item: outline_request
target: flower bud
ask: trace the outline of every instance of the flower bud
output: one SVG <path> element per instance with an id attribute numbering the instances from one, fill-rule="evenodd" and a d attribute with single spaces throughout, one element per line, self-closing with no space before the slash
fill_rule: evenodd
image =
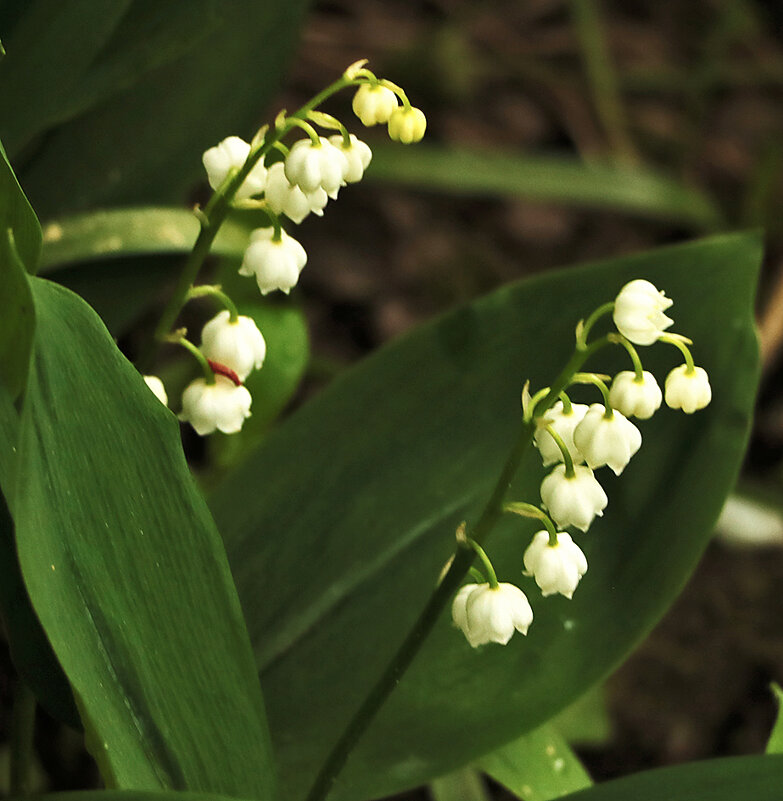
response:
<path id="1" fill-rule="evenodd" d="M 152 375 L 146 375 L 142 377 L 149 388 L 163 405 L 167 405 L 168 401 L 167 394 L 163 382 L 159 377 Z"/>
<path id="2" fill-rule="evenodd" d="M 342 152 L 346 159 L 348 168 L 344 176 L 345 183 L 354 183 L 360 181 L 372 158 L 372 152 L 368 145 L 360 140 L 353 134 L 349 135 L 351 144 L 346 147 L 343 136 L 338 134 L 329 137 L 329 141 Z"/>
<path id="3" fill-rule="evenodd" d="M 562 401 L 557 401 L 543 416 L 544 421 L 548 422 L 563 441 L 575 464 L 584 463 L 584 458 L 574 443 L 573 434 L 575 427 L 580 423 L 588 409 L 586 404 L 571 403 L 571 412 L 565 413 Z M 544 466 L 549 466 L 563 459 L 562 454 L 553 437 L 544 427 L 538 427 L 534 434 L 534 442 L 542 457 Z"/>
<path id="4" fill-rule="evenodd" d="M 712 395 L 707 372 L 702 367 L 694 367 L 690 373 L 687 365 L 683 364 L 673 369 L 668 375 L 665 382 L 665 402 L 672 409 L 682 409 L 687 415 L 704 408 L 710 403 Z"/>
<path id="5" fill-rule="evenodd" d="M 215 191 L 222 185 L 231 170 L 238 170 L 243 166 L 250 152 L 250 145 L 239 137 L 231 136 L 222 141 L 217 145 L 204 152 L 202 159 L 210 185 Z M 266 168 L 261 160 L 253 168 L 235 194 L 235 200 L 242 200 L 261 193 L 264 189 L 266 181 Z"/>
<path id="6" fill-rule="evenodd" d="M 250 243 L 245 252 L 242 264 L 239 269 L 239 274 L 246 276 L 255 275 L 262 296 L 278 289 L 288 294 L 293 286 L 297 283 L 299 275 L 307 260 L 306 252 L 299 242 L 282 230 L 280 240 L 274 240 L 274 228 L 258 228 L 251 233 Z"/>
<path id="7" fill-rule="evenodd" d="M 278 215 L 284 214 L 292 221 L 297 224 L 301 223 L 311 212 L 321 217 L 329 198 L 325 191 L 321 187 L 310 193 L 305 193 L 297 186 L 291 184 L 285 175 L 283 162 L 277 162 L 269 167 L 265 191 L 265 198 L 271 210 Z"/>
<path id="8" fill-rule="evenodd" d="M 312 193 L 321 188 L 335 200 L 340 187 L 345 184 L 345 176 L 348 171 L 348 162 L 344 154 L 324 137 L 319 137 L 319 143 L 315 144 L 308 138 L 299 140 L 293 144 L 286 158 L 284 168 L 285 174 L 291 184 L 298 186 L 304 193 Z"/>
<path id="9" fill-rule="evenodd" d="M 189 384 L 182 395 L 182 410 L 179 419 L 192 425 L 198 435 L 204 436 L 218 430 L 224 433 L 235 433 L 241 430 L 244 420 L 250 416 L 251 396 L 248 390 L 242 385 L 237 386 L 230 379 L 217 374 L 215 384 L 207 384 L 205 378 L 198 378 Z"/>
<path id="10" fill-rule="evenodd" d="M 568 477 L 565 473 L 565 465 L 560 464 L 542 481 L 540 492 L 542 500 L 554 522 L 561 528 L 572 526 L 586 532 L 596 515 L 601 517 L 608 502 L 606 494 L 589 467 L 583 466 L 574 466 L 574 477 Z"/>
<path id="11" fill-rule="evenodd" d="M 649 419 L 660 406 L 662 401 L 662 393 L 653 374 L 647 371 L 643 371 L 641 381 L 637 380 L 635 371 L 622 371 L 614 377 L 609 394 L 609 399 L 612 407 L 627 417 L 635 417 L 639 419 Z"/>
<path id="12" fill-rule="evenodd" d="M 563 532 L 557 533 L 557 545 L 549 546 L 549 533 L 544 529 L 535 534 L 531 543 L 526 550 L 524 556 L 525 575 L 532 576 L 541 590 L 544 597 L 559 593 L 570 600 L 580 580 L 587 570 L 587 560 L 581 549 L 575 544 L 569 534 Z"/>
<path id="13" fill-rule="evenodd" d="M 486 643 L 494 642 L 506 645 L 516 630 L 525 635 L 533 619 L 533 613 L 525 594 L 517 586 L 507 583 L 500 583 L 493 589 L 488 583 L 464 585 L 455 596 L 452 606 L 452 615 L 454 623 L 462 630 L 471 646 L 475 648 Z"/>
<path id="14" fill-rule="evenodd" d="M 398 106 L 397 96 L 391 89 L 377 84 L 366 83 L 361 85 L 354 96 L 352 103 L 353 111 L 365 126 L 369 127 L 374 125 L 387 123 L 393 112 Z"/>
<path id="15" fill-rule="evenodd" d="M 643 279 L 636 279 L 626 284 L 619 293 L 615 301 L 613 317 L 617 330 L 631 342 L 638 345 L 652 345 L 666 329 L 673 324 L 673 320 L 662 313 L 674 303 L 648 281 Z"/>
<path id="16" fill-rule="evenodd" d="M 605 407 L 601 404 L 592 404 L 574 432 L 574 444 L 583 455 L 588 465 L 592 470 L 607 464 L 618 476 L 638 450 L 641 444 L 641 434 L 638 428 L 618 411 L 614 410 L 611 419 L 605 416 Z"/>
<path id="17" fill-rule="evenodd" d="M 419 108 L 398 106 L 392 113 L 388 122 L 388 132 L 391 139 L 406 144 L 418 142 L 423 138 L 426 128 L 426 117 Z"/>
<path id="18" fill-rule="evenodd" d="M 263 336 L 252 318 L 240 315 L 232 323 L 228 309 L 219 313 L 205 325 L 202 331 L 201 350 L 208 359 L 225 365 L 236 373 L 240 381 L 244 381 L 252 369 L 261 369 L 266 353 L 266 344 Z"/>

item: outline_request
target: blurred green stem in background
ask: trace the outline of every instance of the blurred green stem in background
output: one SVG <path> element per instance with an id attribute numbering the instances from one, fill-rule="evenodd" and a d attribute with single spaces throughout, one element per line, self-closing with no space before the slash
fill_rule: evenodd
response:
<path id="1" fill-rule="evenodd" d="M 9 782 L 10 796 L 24 795 L 29 792 L 29 779 L 33 740 L 36 706 L 36 700 L 32 691 L 20 677 L 17 682 L 14 695 L 10 739 Z"/>

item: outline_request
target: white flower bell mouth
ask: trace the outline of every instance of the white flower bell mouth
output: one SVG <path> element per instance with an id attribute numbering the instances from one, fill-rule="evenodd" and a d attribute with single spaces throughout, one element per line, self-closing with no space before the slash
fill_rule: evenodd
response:
<path id="1" fill-rule="evenodd" d="M 489 583 L 464 585 L 457 594 L 452 604 L 452 615 L 454 623 L 462 630 L 471 646 L 475 648 L 486 643 L 493 642 L 506 645 L 516 630 L 525 635 L 533 619 L 533 613 L 525 594 L 515 585 L 501 582 L 494 589 Z"/>
<path id="2" fill-rule="evenodd" d="M 152 375 L 144 375 L 143 378 L 148 387 L 165 407 L 168 403 L 168 399 L 164 384 L 158 376 Z"/>
<path id="3" fill-rule="evenodd" d="M 306 252 L 299 242 L 281 229 L 279 241 L 274 239 L 274 228 L 257 229 L 251 233 L 250 243 L 245 252 L 242 264 L 239 269 L 239 274 L 245 276 L 255 276 L 262 296 L 276 290 L 281 290 L 287 294 L 298 281 L 299 275 L 307 260 Z"/>
<path id="4" fill-rule="evenodd" d="M 240 315 L 232 323 L 228 309 L 219 313 L 205 325 L 202 331 L 202 339 L 201 350 L 208 359 L 225 365 L 236 373 L 240 381 L 244 381 L 251 371 L 262 367 L 266 354 L 266 341 L 252 318 Z"/>
<path id="5" fill-rule="evenodd" d="M 354 183 L 361 180 L 365 171 L 371 162 L 372 154 L 370 147 L 352 134 L 349 135 L 350 141 L 350 145 L 346 147 L 342 134 L 337 134 L 329 137 L 329 142 L 341 151 L 346 158 L 348 168 L 344 176 L 345 183 Z"/>
<path id="6" fill-rule="evenodd" d="M 584 553 L 573 541 L 569 534 L 563 532 L 557 533 L 557 544 L 551 547 L 549 543 L 549 533 L 544 529 L 535 534 L 524 555 L 525 574 L 533 577 L 541 590 L 544 597 L 558 593 L 570 600 L 582 576 L 586 573 L 588 565 Z"/>
<path id="7" fill-rule="evenodd" d="M 684 364 L 673 369 L 668 375 L 665 382 L 665 399 L 668 406 L 674 409 L 681 409 L 687 414 L 691 414 L 698 410 L 705 408 L 711 401 L 712 393 L 707 372 L 703 368 L 694 366 L 690 371 L 688 365 Z"/>
<path id="8" fill-rule="evenodd" d="M 560 464 L 542 481 L 540 491 L 542 501 L 556 524 L 561 528 L 572 526 L 584 531 L 588 529 L 596 516 L 601 516 L 608 503 L 607 496 L 590 468 L 583 465 L 574 466 L 574 477 L 567 477 L 565 464 Z"/>
<path id="9" fill-rule="evenodd" d="M 321 188 L 332 198 L 336 198 L 339 190 L 345 183 L 345 177 L 349 169 L 348 161 L 342 150 L 336 147 L 326 137 L 320 137 L 317 145 L 310 138 L 301 139 L 293 144 L 286 158 L 284 168 L 285 174 L 291 184 L 298 186 L 304 193 L 311 193 Z"/>
<path id="10" fill-rule="evenodd" d="M 243 166 L 250 152 L 250 145 L 239 137 L 231 136 L 223 140 L 217 145 L 204 152 L 202 159 L 207 175 L 210 186 L 216 191 L 225 180 L 231 170 L 238 170 Z M 259 162 L 253 168 L 235 194 L 235 200 L 241 200 L 246 199 L 262 192 L 266 184 L 267 171 L 263 163 Z"/>
<path id="11" fill-rule="evenodd" d="M 242 385 L 237 385 L 230 379 L 221 375 L 216 375 L 215 384 L 207 384 L 204 378 L 195 379 L 185 390 L 182 397 L 182 410 L 179 419 L 192 425 L 198 435 L 203 436 L 218 430 L 227 434 L 240 432 L 245 419 L 250 416 L 251 396 L 248 390 Z"/>
<path id="12" fill-rule="evenodd" d="M 319 216 L 323 216 L 323 211 L 330 198 L 322 187 L 310 193 L 305 193 L 297 186 L 291 184 L 285 174 L 285 167 L 283 162 L 277 162 L 268 168 L 267 182 L 264 193 L 265 199 L 272 211 L 276 214 L 285 214 L 293 223 L 300 224 L 311 212 Z"/>
<path id="13" fill-rule="evenodd" d="M 666 329 L 673 324 L 673 320 L 662 313 L 674 303 L 648 281 L 643 279 L 636 279 L 626 284 L 620 291 L 615 301 L 613 317 L 617 330 L 631 342 L 637 345 L 652 345 Z"/>
<path id="14" fill-rule="evenodd" d="M 638 380 L 634 371 L 622 371 L 614 377 L 609 393 L 609 399 L 613 408 L 619 411 L 626 417 L 635 417 L 639 419 L 649 419 L 662 404 L 662 392 L 653 374 L 647 371 L 643 371 L 641 381 Z"/>
<path id="15" fill-rule="evenodd" d="M 619 476 L 641 445 L 642 438 L 639 429 L 621 413 L 615 410 L 610 418 L 606 418 L 606 410 L 603 404 L 592 404 L 581 423 L 574 430 L 574 444 L 583 455 L 587 464 L 592 469 L 607 465 Z"/>

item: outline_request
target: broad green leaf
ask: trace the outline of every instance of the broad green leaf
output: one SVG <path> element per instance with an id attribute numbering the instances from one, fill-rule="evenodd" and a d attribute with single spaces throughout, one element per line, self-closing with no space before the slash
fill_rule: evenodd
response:
<path id="1" fill-rule="evenodd" d="M 38 801 L 240 801 L 228 796 L 201 792 L 117 790 L 110 789 L 108 790 L 86 790 L 37 794 L 33 796 L 12 796 L 8 801 L 26 801 L 33 797 Z"/>
<path id="2" fill-rule="evenodd" d="M 783 756 L 744 756 L 710 760 L 643 772 L 606 783 L 566 796 L 563 801 L 754 801 L 779 801 L 783 781 Z"/>
<path id="3" fill-rule="evenodd" d="M 472 768 L 465 768 L 438 778 L 432 781 L 429 788 L 433 801 L 489 801 L 492 797 L 489 793 L 480 774 Z"/>
<path id="4" fill-rule="evenodd" d="M 108 785 L 129 789 L 189 789 L 257 799 L 270 798 L 273 781 L 270 750 L 262 700 L 241 613 L 220 537 L 184 461 L 175 417 L 156 400 L 132 366 L 123 358 L 93 311 L 70 291 L 41 279 L 33 279 L 37 322 L 34 357 L 24 405 L 12 510 L 23 577 L 35 609 L 74 690 L 92 750 Z"/>
<path id="5" fill-rule="evenodd" d="M 606 705 L 603 688 L 599 685 L 593 688 L 585 694 L 551 721 L 553 726 L 565 739 L 569 744 L 584 745 L 594 745 L 605 744 L 612 736 L 612 725 Z"/>
<path id="6" fill-rule="evenodd" d="M 420 328 L 344 374 L 269 435 L 262 448 L 215 492 L 211 505 L 224 537 L 260 668 L 285 796 L 301 795 L 332 744 L 418 614 L 454 544 L 454 532 L 461 520 L 475 520 L 497 478 L 520 422 L 519 395 L 526 378 L 537 388 L 549 383 L 572 351 L 574 324 L 634 278 L 646 276 L 675 299 L 676 330 L 694 338 L 696 358 L 709 371 L 715 396 L 709 408 L 692 417 L 665 408 L 641 426 L 645 445 L 621 477 L 599 473 L 611 501 L 605 515 L 580 541 L 591 567 L 573 599 L 541 598 L 531 580 L 521 578 L 523 551 L 535 527 L 519 519 L 503 519 L 487 545 L 503 580 L 522 581 L 537 615 L 527 638 L 517 637 L 507 646 L 471 650 L 445 615 L 372 726 L 335 787 L 334 801 L 380 796 L 423 783 L 494 750 L 545 722 L 609 673 L 648 632 L 680 590 L 702 552 L 726 494 L 734 482 L 745 447 L 758 374 L 757 346 L 753 324 L 753 295 L 761 253 L 757 237 L 734 234 L 590 265 L 513 284 Z M 544 472 L 537 454 L 528 451 L 509 498 L 536 501 Z M 662 379 L 681 359 L 672 347 L 645 348 L 645 365 Z M 587 367 L 607 372 L 628 368 L 627 356 L 613 352 L 591 360 Z M 575 396 L 592 402 L 596 396 L 583 387 Z"/>
<path id="7" fill-rule="evenodd" d="M 186 254 L 191 250 L 199 232 L 199 224 L 194 214 L 189 210 L 167 207 L 143 207 L 101 211 L 68 217 L 48 223 L 43 231 L 43 251 L 41 257 L 41 274 L 47 274 L 71 264 L 97 261 L 109 265 L 111 259 L 148 255 L 171 254 Z M 216 256 L 239 259 L 248 245 L 249 225 L 237 219 L 230 218 L 222 226 L 210 252 Z"/>
<path id="8" fill-rule="evenodd" d="M 778 714 L 767 744 L 766 751 L 769 754 L 779 754 L 783 753 L 783 691 L 779 685 L 773 682 L 771 688 L 774 694 L 778 708 Z"/>
<path id="9" fill-rule="evenodd" d="M 41 247 L 41 230 L 36 215 L 21 188 L 7 159 L 4 149 L 0 143 L 0 227 L 4 230 L 9 228 L 13 231 L 16 248 L 20 258 L 28 272 L 36 273 Z"/>
<path id="10" fill-rule="evenodd" d="M 563 737 L 550 725 L 545 725 L 481 758 L 476 764 L 492 778 L 503 785 L 522 801 L 550 801 L 572 792 L 592 785 L 591 779 L 579 760 Z"/>
<path id="11" fill-rule="evenodd" d="M 163 16 L 155 0 L 113 0 L 109 3 L 90 0 L 37 0 L 28 4 L 8 37 L 8 58 L 0 71 L 0 92 L 6 112 L 2 125 L 10 153 L 14 155 L 33 138 L 55 125 L 68 120 L 134 83 L 144 74 L 177 58 L 194 46 L 215 23 L 214 0 L 193 0 L 186 4 L 174 4 Z"/>
<path id="12" fill-rule="evenodd" d="M 27 379 L 35 321 L 33 302 L 24 265 L 20 259 L 12 229 L 0 229 L 0 297 L 3 303 L 3 310 L 0 316 L 0 381 L 8 390 L 14 398 L 22 393 Z"/>
<path id="13" fill-rule="evenodd" d="M 409 148 L 402 154 L 388 145 L 375 146 L 368 177 L 412 185 L 424 189 L 479 195 L 507 195 L 590 208 L 611 208 L 627 214 L 675 221 L 701 229 L 713 229 L 719 224 L 720 213 L 709 197 L 698 190 L 679 183 L 663 175 L 641 168 L 634 169 L 586 163 L 567 156 L 533 156 L 485 150 L 447 149 L 424 144 Z"/>
<path id="14" fill-rule="evenodd" d="M 132 87 L 52 131 L 20 172 L 29 196 L 44 220 L 99 207 L 156 203 L 184 203 L 195 182 L 203 181 L 202 152 L 232 133 L 248 140 L 263 122 L 269 100 L 278 87 L 282 73 L 293 54 L 295 38 L 307 4 L 305 0 L 286 2 L 258 2 L 254 0 L 226 0 L 216 5 L 217 22 L 188 54 L 148 73 Z"/>

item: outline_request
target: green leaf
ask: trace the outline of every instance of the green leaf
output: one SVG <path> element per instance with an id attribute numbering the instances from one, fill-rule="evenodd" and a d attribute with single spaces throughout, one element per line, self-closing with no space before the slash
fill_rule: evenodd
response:
<path id="1" fill-rule="evenodd" d="M 545 725 L 485 756 L 478 760 L 477 766 L 523 801 L 550 801 L 572 792 L 592 785 L 591 779 L 579 760 L 563 737 L 551 726 Z"/>
<path id="2" fill-rule="evenodd" d="M 35 321 L 33 302 L 24 265 L 20 259 L 12 229 L 0 230 L 0 296 L 3 300 L 3 311 L 0 317 L 0 384 L 4 384 L 13 398 L 19 397 L 25 387 L 29 366 Z"/>
<path id="3" fill-rule="evenodd" d="M 144 74 L 177 58 L 194 46 L 215 23 L 214 0 L 195 0 L 183 5 L 176 4 L 162 16 L 154 0 L 113 0 L 109 3 L 90 0 L 36 0 L 29 4 L 8 37 L 8 57 L 0 71 L 0 93 L 5 111 L 2 133 L 13 156 L 36 136 L 57 124 L 69 120 L 138 81 Z"/>
<path id="4" fill-rule="evenodd" d="M 771 688 L 774 694 L 778 707 L 778 714 L 767 744 L 766 753 L 771 754 L 779 754 L 783 753 L 783 690 L 777 683 L 773 682 Z"/>
<path id="5" fill-rule="evenodd" d="M 574 324 L 634 278 L 647 276 L 675 300 L 676 330 L 694 338 L 696 358 L 710 373 L 714 394 L 711 406 L 693 417 L 666 408 L 641 425 L 645 445 L 620 478 L 600 473 L 611 501 L 605 515 L 580 542 L 591 566 L 574 599 L 541 598 L 531 580 L 521 578 L 522 556 L 534 523 L 504 517 L 487 545 L 503 580 L 522 581 L 537 615 L 527 638 L 517 637 L 507 646 L 471 650 L 445 616 L 363 739 L 335 788 L 334 801 L 385 795 L 432 779 L 495 749 L 545 722 L 609 673 L 648 632 L 681 589 L 704 548 L 724 498 L 735 480 L 747 439 L 758 374 L 757 346 L 753 323 L 753 294 L 762 251 L 757 236 L 731 235 L 621 258 L 513 284 L 416 330 L 344 374 L 269 435 L 260 451 L 216 491 L 211 504 L 226 544 L 260 668 L 285 796 L 302 795 L 334 741 L 418 614 L 454 544 L 454 532 L 461 520 L 475 520 L 498 476 L 520 422 L 519 394 L 526 378 L 537 388 L 549 383 L 572 352 Z M 536 452 L 527 453 L 510 499 L 537 501 L 543 470 Z M 661 377 L 681 360 L 675 349 L 660 345 L 643 351 L 645 366 Z M 609 372 L 629 368 L 626 355 L 613 352 L 592 360 L 587 367 Z M 595 400 L 588 387 L 574 392 L 578 399 Z"/>
<path id="6" fill-rule="evenodd" d="M 478 772 L 471 768 L 464 768 L 460 770 L 435 779 L 430 785 L 430 791 L 433 801 L 491 801 L 491 796 L 485 786 L 482 778 Z"/>
<path id="7" fill-rule="evenodd" d="M 599 785 L 564 797 L 563 801 L 667 801 L 759 801 L 778 801 L 783 780 L 783 756 L 745 756 L 711 760 L 648 771 Z"/>
<path id="8" fill-rule="evenodd" d="M 719 225 L 720 213 L 709 197 L 703 193 L 658 173 L 640 168 L 635 169 L 585 163 L 572 157 L 560 156 L 524 156 L 518 153 L 444 148 L 418 144 L 402 153 L 387 145 L 374 146 L 372 167 L 367 172 L 368 178 L 406 184 L 425 189 L 479 195 L 506 195 L 589 208 L 609 208 L 631 215 L 675 221 L 701 229 L 713 229 Z"/>
<path id="9" fill-rule="evenodd" d="M 4 149 L 0 143 L 0 230 L 12 229 L 16 247 L 20 259 L 29 273 L 36 273 L 41 247 L 41 230 L 36 215 L 21 188 L 7 159 Z"/>
<path id="10" fill-rule="evenodd" d="M 278 88 L 281 76 L 294 51 L 294 42 L 307 4 L 306 0 L 283 2 L 258 2 L 254 0 L 226 0 L 216 5 L 218 21 L 188 54 L 148 73 L 133 86 L 51 132 L 20 173 L 31 199 L 42 218 L 49 219 L 102 206 L 133 205 L 156 203 L 183 204 L 195 182 L 205 180 L 200 156 L 208 148 L 232 133 L 249 139 L 261 123 L 266 105 Z"/>
<path id="11" fill-rule="evenodd" d="M 41 279 L 33 279 L 37 321 L 34 361 L 23 408 L 15 489 L 10 507 L 15 521 L 20 565 L 34 608 L 73 687 L 92 750 L 108 785 L 131 789 L 189 789 L 257 799 L 270 798 L 273 780 L 269 742 L 261 696 L 244 623 L 220 537 L 184 461 L 175 417 L 156 400 L 134 368 L 123 358 L 93 311 L 71 292 Z"/>
<path id="12" fill-rule="evenodd" d="M 68 217 L 48 223 L 43 233 L 43 251 L 41 255 L 41 274 L 48 274 L 72 264 L 94 262 L 109 266 L 112 259 L 164 254 L 186 254 L 192 249 L 199 231 L 199 224 L 194 214 L 184 209 L 165 207 L 143 207 L 101 211 Z M 210 251 L 215 256 L 240 259 L 248 243 L 250 226 L 241 220 L 230 218 L 222 227 Z"/>

